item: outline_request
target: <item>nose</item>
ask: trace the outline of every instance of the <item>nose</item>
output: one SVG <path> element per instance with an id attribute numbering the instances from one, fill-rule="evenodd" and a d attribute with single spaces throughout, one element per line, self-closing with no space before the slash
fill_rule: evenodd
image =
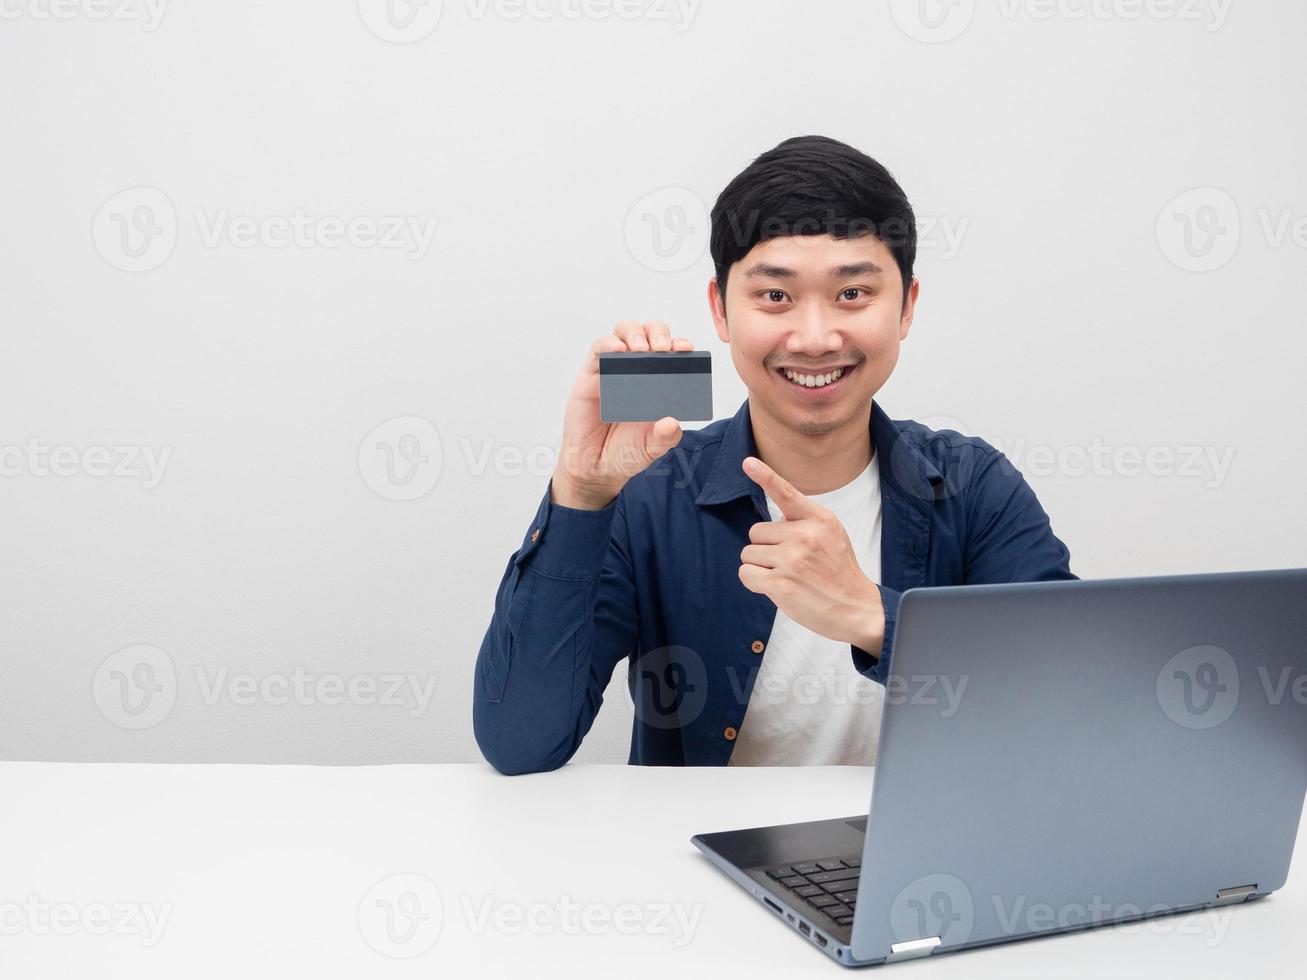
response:
<path id="1" fill-rule="evenodd" d="M 818 304 L 810 304 L 806 310 L 795 310 L 796 316 L 791 320 L 792 328 L 786 343 L 787 352 L 806 356 L 815 360 L 831 352 L 838 352 L 844 348 L 841 335 L 832 325 Z"/>

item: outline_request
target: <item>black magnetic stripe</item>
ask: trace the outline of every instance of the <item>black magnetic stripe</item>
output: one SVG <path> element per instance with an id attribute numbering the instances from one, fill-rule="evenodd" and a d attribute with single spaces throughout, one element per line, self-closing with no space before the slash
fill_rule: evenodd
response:
<path id="1" fill-rule="evenodd" d="M 600 355 L 600 375 L 642 375 L 711 373 L 711 356 L 680 357 L 660 355 L 616 354 L 610 356 Z"/>

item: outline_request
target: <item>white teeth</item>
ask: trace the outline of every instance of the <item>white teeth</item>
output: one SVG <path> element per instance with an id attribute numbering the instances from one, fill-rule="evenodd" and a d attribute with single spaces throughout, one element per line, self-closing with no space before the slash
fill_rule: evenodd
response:
<path id="1" fill-rule="evenodd" d="M 788 379 L 797 384 L 808 387 L 822 387 L 840 378 L 843 373 L 843 368 L 821 375 L 802 375 L 788 369 L 785 370 L 785 374 Z"/>

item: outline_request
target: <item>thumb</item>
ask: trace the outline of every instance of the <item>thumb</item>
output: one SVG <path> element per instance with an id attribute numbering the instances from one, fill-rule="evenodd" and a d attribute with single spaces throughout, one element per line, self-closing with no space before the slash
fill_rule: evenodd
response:
<path id="1" fill-rule="evenodd" d="M 682 433 L 681 427 L 678 420 L 669 416 L 656 421 L 647 434 L 645 447 L 648 457 L 651 462 L 659 458 L 676 445 L 680 440 Z"/>

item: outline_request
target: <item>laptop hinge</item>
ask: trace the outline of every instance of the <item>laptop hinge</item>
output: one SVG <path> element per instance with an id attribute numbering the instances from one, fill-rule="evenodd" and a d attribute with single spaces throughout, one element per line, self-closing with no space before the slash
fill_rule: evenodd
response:
<path id="1" fill-rule="evenodd" d="M 884 962 L 889 963 L 929 956 L 941 944 L 941 938 L 937 936 L 892 944 L 890 954 Z"/>
<path id="2" fill-rule="evenodd" d="M 1245 901 L 1256 892 L 1257 884 L 1251 884 L 1218 890 L 1216 901 L 1208 903 L 1208 907 L 1215 907 L 1233 904 Z"/>

